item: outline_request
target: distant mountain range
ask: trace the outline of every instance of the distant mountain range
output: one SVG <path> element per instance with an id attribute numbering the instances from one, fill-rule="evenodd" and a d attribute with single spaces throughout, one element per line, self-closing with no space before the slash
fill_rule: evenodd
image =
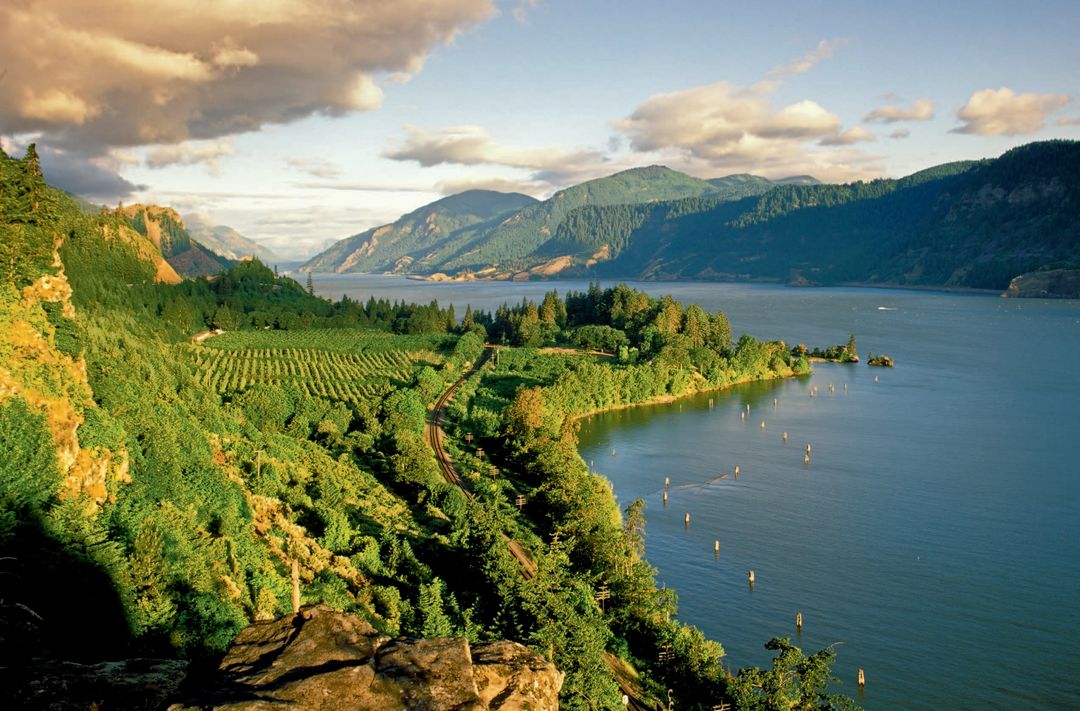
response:
<path id="1" fill-rule="evenodd" d="M 212 226 L 201 224 L 189 224 L 187 230 L 191 238 L 217 254 L 232 260 L 241 260 L 255 257 L 266 264 L 272 264 L 280 259 L 273 251 L 244 236 L 231 227 L 223 225 Z"/>
<path id="2" fill-rule="evenodd" d="M 541 203 L 523 195 L 476 190 L 444 198 L 383 226 L 340 241 L 302 266 L 307 271 L 386 272 L 450 278 L 536 278 L 540 277 L 758 280 L 799 284 L 860 283 L 1005 289 L 1014 276 L 1038 269 L 1080 266 L 1080 141 L 1049 141 L 1018 147 L 995 159 L 944 164 L 904 177 L 830 186 L 806 175 L 774 180 L 743 173 L 705 181 L 659 166 L 629 170 L 562 190 Z"/>

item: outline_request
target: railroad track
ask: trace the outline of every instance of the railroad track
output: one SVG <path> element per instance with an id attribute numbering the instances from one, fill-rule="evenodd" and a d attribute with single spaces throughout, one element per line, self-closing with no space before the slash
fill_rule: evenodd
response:
<path id="1" fill-rule="evenodd" d="M 470 370 L 445 391 L 436 402 L 429 416 L 426 431 L 427 440 L 435 454 L 440 470 L 447 481 L 459 487 L 469 500 L 475 497 L 455 468 L 451 459 L 444 446 L 445 434 L 442 429 L 443 411 L 460 387 L 475 373 L 481 368 L 489 356 L 491 348 L 486 347 L 483 353 Z M 536 567 L 523 546 L 517 541 L 502 533 L 503 538 L 511 554 L 519 564 L 523 576 L 527 579 L 534 578 L 536 571 Z"/>
<path id="2" fill-rule="evenodd" d="M 483 366 L 489 356 L 491 348 L 486 346 L 484 352 L 472 367 L 448 389 L 437 400 L 429 416 L 425 432 L 427 440 L 435 454 L 440 470 L 447 481 L 459 487 L 467 498 L 474 500 L 475 496 L 458 473 L 444 445 L 445 434 L 442 429 L 443 411 L 462 385 Z M 615 657 L 609 652 L 605 652 L 606 661 L 623 694 L 627 696 L 627 706 L 634 711 L 654 711 L 658 706 L 648 704 L 636 697 L 636 692 L 618 671 Z M 532 579 L 536 573 L 536 567 L 525 549 L 521 544 L 504 533 L 501 533 L 510 553 L 518 563 L 524 579 Z"/>

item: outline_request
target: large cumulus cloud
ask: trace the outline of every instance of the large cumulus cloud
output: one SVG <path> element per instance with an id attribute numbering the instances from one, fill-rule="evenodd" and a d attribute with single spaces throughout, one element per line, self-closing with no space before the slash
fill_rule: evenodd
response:
<path id="1" fill-rule="evenodd" d="M 1056 111 L 1071 101 L 1071 97 L 1061 94 L 1016 93 L 1011 88 L 1003 87 L 996 89 L 986 89 L 974 92 L 967 103 L 957 113 L 957 118 L 964 123 L 952 132 L 984 136 L 1001 135 L 1029 135 L 1037 132 L 1045 127 L 1048 115 Z"/>
<path id="2" fill-rule="evenodd" d="M 650 96 L 628 116 L 612 122 L 613 127 L 627 137 L 633 152 L 660 154 L 668 164 L 698 175 L 718 174 L 726 172 L 750 172 L 774 176 L 806 172 L 825 179 L 849 179 L 879 172 L 878 158 L 850 147 L 854 143 L 874 140 L 874 136 L 860 126 L 843 131 L 840 117 L 811 99 L 805 99 L 777 108 L 772 101 L 776 83 L 767 80 L 746 88 L 724 81 Z M 826 150 L 808 148 L 810 143 L 833 148 Z"/>
<path id="3" fill-rule="evenodd" d="M 0 84 L 0 131 L 10 134 L 39 133 L 49 144 L 98 156 L 110 147 L 176 143 L 190 139 L 211 139 L 321 113 L 333 115 L 376 108 L 381 102 L 380 76 L 418 71 L 430 49 L 451 40 L 459 31 L 492 15 L 492 0 L 275 0 L 256 4 L 231 0 L 208 3 L 166 0 L 135 4 L 121 0 L 9 0 L 0 5 L 0 69 L 7 72 Z"/>

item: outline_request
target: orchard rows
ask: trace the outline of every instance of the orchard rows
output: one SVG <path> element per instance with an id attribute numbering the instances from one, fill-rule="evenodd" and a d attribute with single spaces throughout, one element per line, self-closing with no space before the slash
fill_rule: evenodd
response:
<path id="1" fill-rule="evenodd" d="M 224 350 L 215 341 L 224 337 L 216 337 L 203 346 L 193 347 L 191 351 L 202 382 L 221 394 L 240 392 L 257 383 L 282 385 L 293 384 L 307 394 L 342 401 L 362 401 L 396 386 L 411 382 L 420 366 L 438 363 L 439 358 L 433 351 L 382 350 L 376 351 L 362 350 L 362 340 L 354 338 L 348 339 L 354 352 L 343 352 L 345 339 L 332 331 L 321 333 L 332 337 L 322 339 L 298 338 L 312 333 L 269 332 L 257 334 L 260 345 L 272 343 L 274 333 L 281 334 L 280 342 L 290 347 L 270 348 L 237 348 L 235 343 L 229 343 Z M 308 347 L 304 347 L 297 341 L 310 341 Z"/>

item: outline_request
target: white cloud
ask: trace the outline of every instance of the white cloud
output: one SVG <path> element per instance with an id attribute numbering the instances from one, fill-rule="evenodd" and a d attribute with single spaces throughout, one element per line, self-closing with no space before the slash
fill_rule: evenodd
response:
<path id="1" fill-rule="evenodd" d="M 800 74 L 808 71 L 819 62 L 832 56 L 836 48 L 846 43 L 844 39 L 821 40 L 815 48 L 798 59 L 788 64 L 774 68 L 768 73 L 770 77 L 781 77 L 794 74 Z"/>
<path id="2" fill-rule="evenodd" d="M 725 81 L 712 84 L 651 96 L 628 117 L 611 123 L 628 137 L 633 150 L 643 152 L 675 147 L 683 149 L 695 157 L 717 159 L 746 152 L 768 143 L 768 139 L 792 140 L 817 139 L 838 134 L 841 123 L 838 117 L 811 100 L 802 100 L 775 111 L 766 92 L 759 89 L 743 89 Z"/>
<path id="3" fill-rule="evenodd" d="M 904 139 L 910 137 L 910 130 L 903 128 L 899 128 L 890 133 L 889 137 L 895 139 Z"/>
<path id="4" fill-rule="evenodd" d="M 892 123 L 906 121 L 925 121 L 934 118 L 934 109 L 933 102 L 926 98 L 921 98 L 914 101 L 909 108 L 893 105 L 887 105 L 876 108 L 865 116 L 863 121 L 870 122 Z"/>
<path id="5" fill-rule="evenodd" d="M 628 138 L 633 152 L 648 154 L 670 166 L 701 176 L 712 176 L 727 172 L 748 172 L 777 177 L 808 172 L 820 178 L 843 180 L 880 172 L 877 158 L 852 148 L 841 150 L 811 150 L 805 145 L 813 141 L 826 146 L 844 146 L 873 139 L 867 130 L 857 127 L 843 131 L 839 117 L 813 100 L 805 99 L 777 109 L 770 96 L 776 88 L 775 82 L 759 82 L 748 89 L 722 81 L 715 83 L 652 96 L 639 105 L 630 116 L 611 123 Z"/>
<path id="6" fill-rule="evenodd" d="M 217 175 L 220 171 L 220 159 L 233 155 L 234 151 L 231 142 L 225 138 L 214 141 L 188 142 L 154 147 L 147 152 L 145 162 L 148 168 L 158 169 L 176 165 L 195 165 L 202 164 L 210 174 Z"/>
<path id="7" fill-rule="evenodd" d="M 871 142 L 876 140 L 876 137 L 868 130 L 860 126 L 856 126 L 833 136 L 826 136 L 820 140 L 820 145 L 831 146 L 835 146 L 850 145 L 861 142 Z"/>
<path id="8" fill-rule="evenodd" d="M 984 136 L 995 135 L 1030 135 L 1045 127 L 1048 114 L 1052 113 L 1071 101 L 1071 96 L 1051 93 L 1043 94 L 1027 93 L 1017 94 L 1007 86 L 997 89 L 986 89 L 974 92 L 967 104 L 957 111 L 957 118 L 964 123 L 952 132 Z"/>
<path id="9" fill-rule="evenodd" d="M 539 5 L 539 0 L 518 0 L 517 4 L 511 9 L 511 13 L 515 20 L 522 25 L 527 25 L 529 13 Z"/>
<path id="10" fill-rule="evenodd" d="M 378 108 L 382 101 L 381 79 L 415 73 L 434 46 L 451 41 L 462 30 L 490 18 L 495 12 L 492 0 L 280 0 L 255 5 L 239 2 L 199 3 L 196 12 L 185 0 L 149 0 L 136 8 L 126 0 L 41 0 L 0 3 L 0 65 L 7 73 L 0 85 L 0 125 L 10 134 L 41 132 L 43 142 L 97 156 L 112 147 L 178 143 L 192 139 L 212 139 L 317 114 L 335 115 Z"/>
<path id="11" fill-rule="evenodd" d="M 405 126 L 406 138 L 399 145 L 384 152 L 385 157 L 399 161 L 415 161 L 425 167 L 448 164 L 467 165 L 496 165 L 532 171 L 534 179 L 557 184 L 580 178 L 584 175 L 595 177 L 597 167 L 605 163 L 603 153 L 589 149 L 569 150 L 554 146 L 536 147 L 507 146 L 494 141 L 481 126 L 461 126 L 432 131 L 413 126 Z"/>
<path id="12" fill-rule="evenodd" d="M 511 192 L 522 193 L 540 199 L 548 197 L 553 192 L 553 186 L 549 183 L 542 181 L 519 180 L 509 179 L 497 176 L 474 176 L 461 179 L 450 179 L 441 181 L 436 184 L 436 188 L 442 195 L 451 195 L 470 190 L 489 190 L 501 192 Z"/>
<path id="13" fill-rule="evenodd" d="M 1058 119 L 1055 123 L 1055 125 L 1060 126 L 1080 126 L 1080 117 L 1074 118 L 1063 117 Z"/>
<path id="14" fill-rule="evenodd" d="M 340 176 L 341 172 L 340 168 L 335 164 L 325 159 L 294 157 L 286 158 L 286 164 L 290 167 L 294 168 L 313 177 L 327 179 L 332 179 Z"/>

